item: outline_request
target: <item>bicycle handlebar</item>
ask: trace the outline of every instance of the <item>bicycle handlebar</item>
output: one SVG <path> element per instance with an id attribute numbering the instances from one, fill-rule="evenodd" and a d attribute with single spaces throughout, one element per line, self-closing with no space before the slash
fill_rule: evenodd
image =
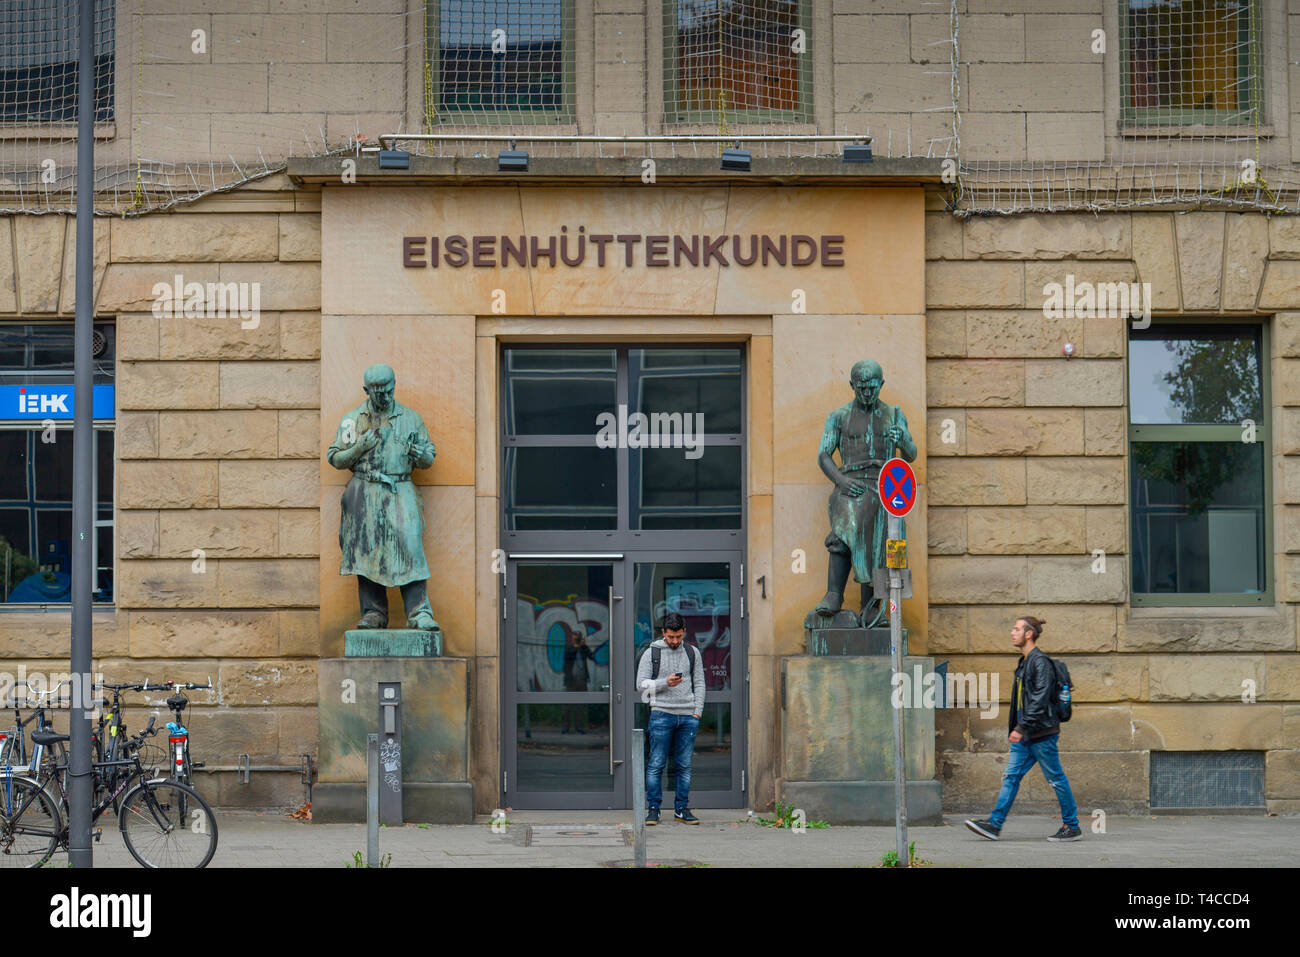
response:
<path id="1" fill-rule="evenodd" d="M 70 680 L 64 680 L 52 688 L 44 690 L 33 689 L 28 682 L 16 683 L 13 687 L 21 687 L 26 688 L 30 696 L 34 696 L 39 699 L 51 697 L 55 695 L 66 685 L 70 684 Z M 17 696 L 15 696 L 12 707 L 17 708 Z M 10 707 L 9 704 L 4 707 Z"/>

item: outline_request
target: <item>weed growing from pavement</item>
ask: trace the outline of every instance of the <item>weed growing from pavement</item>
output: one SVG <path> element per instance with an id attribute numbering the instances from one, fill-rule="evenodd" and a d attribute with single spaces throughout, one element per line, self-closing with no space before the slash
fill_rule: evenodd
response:
<path id="1" fill-rule="evenodd" d="M 794 827 L 796 820 L 796 809 L 793 803 L 786 805 L 777 802 L 775 810 L 776 815 L 775 819 L 768 819 L 756 816 L 755 821 L 762 826 L 790 829 Z M 810 828 L 822 829 L 830 827 L 826 821 L 808 821 L 803 825 Z"/>
<path id="2" fill-rule="evenodd" d="M 898 855 L 896 849 L 891 848 L 882 854 L 878 867 L 898 867 Z M 911 841 L 908 850 L 910 867 L 930 866 L 934 863 L 928 860 L 920 859 L 916 856 L 916 841 Z"/>
<path id="3" fill-rule="evenodd" d="M 358 850 L 354 852 L 352 863 L 348 863 L 344 866 L 349 869 L 360 868 L 367 868 L 373 866 L 364 861 L 362 851 Z M 375 866 L 381 868 L 386 868 L 391 866 L 392 853 L 388 853 L 380 858 L 379 862 Z"/>

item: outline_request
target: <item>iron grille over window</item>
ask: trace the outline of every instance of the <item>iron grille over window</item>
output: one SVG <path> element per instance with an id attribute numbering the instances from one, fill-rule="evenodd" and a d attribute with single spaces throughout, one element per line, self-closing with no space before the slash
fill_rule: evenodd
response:
<path id="1" fill-rule="evenodd" d="M 664 0 L 665 110 L 667 121 L 696 122 L 785 122 L 811 120 L 809 88 L 811 82 L 808 4 L 799 0 Z"/>
<path id="2" fill-rule="evenodd" d="M 1124 120 L 1137 125 L 1214 124 L 1231 125 L 1260 123 L 1261 48 L 1258 0 L 1120 0 Z"/>
<path id="3" fill-rule="evenodd" d="M 572 122 L 573 116 L 573 0 L 428 0 L 426 96 L 431 123 L 521 122 L 526 123 Z"/>
<path id="4" fill-rule="evenodd" d="M 0 124 L 71 124 L 77 122 L 78 22 L 78 0 L 11 0 L 0 5 Z M 111 122 L 114 117 L 113 76 L 114 72 L 115 0 L 99 0 L 95 5 L 95 122 Z"/>

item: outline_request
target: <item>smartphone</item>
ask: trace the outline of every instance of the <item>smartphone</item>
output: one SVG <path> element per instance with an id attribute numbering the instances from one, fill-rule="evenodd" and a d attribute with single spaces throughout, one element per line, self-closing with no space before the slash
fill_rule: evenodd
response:
<path id="1" fill-rule="evenodd" d="M 679 678 L 684 678 L 684 673 L 674 673 L 674 677 L 675 676 Z"/>

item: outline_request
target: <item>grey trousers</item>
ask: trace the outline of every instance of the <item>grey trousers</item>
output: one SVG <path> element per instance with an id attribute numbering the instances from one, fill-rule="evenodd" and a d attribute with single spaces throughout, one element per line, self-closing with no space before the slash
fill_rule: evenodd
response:
<path id="1" fill-rule="evenodd" d="M 383 624 L 379 627 L 387 627 L 389 615 L 387 587 L 362 576 L 357 575 L 359 598 L 362 616 L 373 612 L 381 617 Z M 418 580 L 401 585 L 400 589 L 408 622 L 423 611 L 433 618 L 427 595 L 427 580 Z"/>

